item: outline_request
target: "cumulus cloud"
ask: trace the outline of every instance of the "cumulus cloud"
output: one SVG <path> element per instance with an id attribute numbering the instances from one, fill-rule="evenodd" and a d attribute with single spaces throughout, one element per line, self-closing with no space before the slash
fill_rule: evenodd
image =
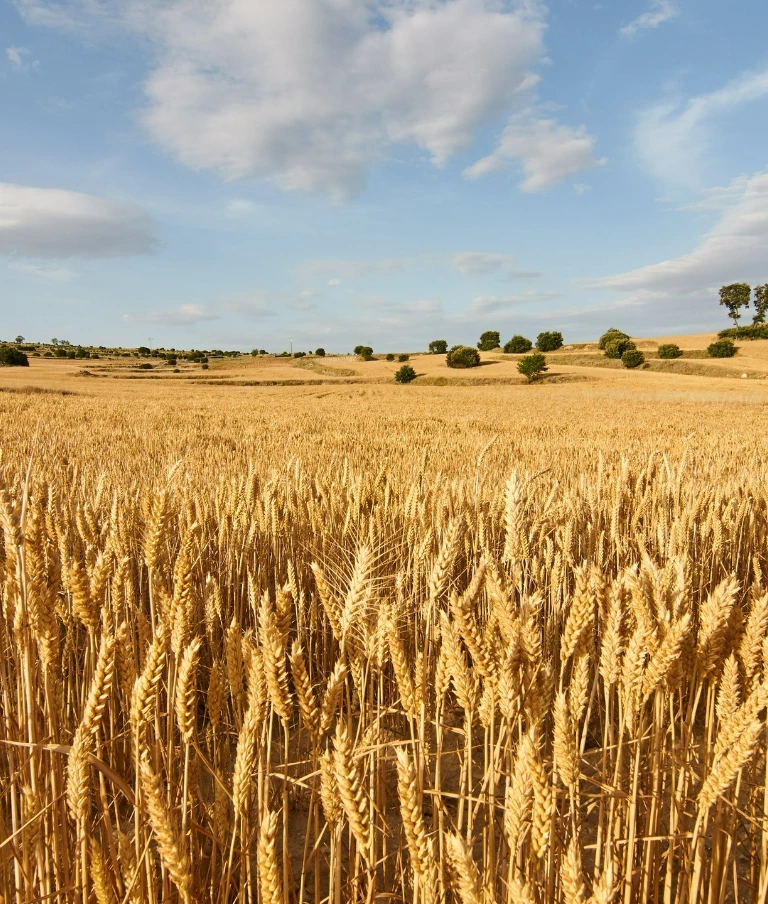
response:
<path id="1" fill-rule="evenodd" d="M 0 182 L 0 254 L 15 254 L 22 257 L 47 258 L 85 257 L 99 258 L 151 253 L 157 244 L 154 222 L 145 212 L 135 206 L 73 191 L 25 186 Z"/>
<path id="2" fill-rule="evenodd" d="M 721 115 L 732 112 L 734 108 L 768 96 L 768 68 L 758 71 L 744 73 L 716 91 L 691 98 L 684 102 L 675 100 L 659 103 L 642 112 L 635 127 L 634 140 L 637 152 L 649 170 L 658 177 L 675 184 L 695 185 L 700 178 L 711 140 L 713 123 Z"/>
<path id="3" fill-rule="evenodd" d="M 39 61 L 31 59 L 31 52 L 28 48 L 11 46 L 6 49 L 6 57 L 12 69 L 17 72 L 22 74 L 26 74 L 39 68 Z"/>
<path id="4" fill-rule="evenodd" d="M 583 127 L 573 128 L 561 125 L 551 119 L 535 118 L 530 112 L 512 118 L 503 133 L 496 147 L 490 154 L 474 163 L 464 171 L 468 179 L 475 179 L 505 169 L 514 163 L 519 164 L 525 176 L 519 187 L 523 192 L 536 192 L 548 189 L 569 176 L 606 161 L 594 158 L 594 140 Z"/>
<path id="5" fill-rule="evenodd" d="M 590 281 L 588 287 L 613 290 L 624 294 L 625 298 L 636 303 L 645 303 L 656 300 L 676 304 L 683 295 L 694 302 L 705 301 L 709 304 L 721 285 L 736 281 L 761 282 L 765 280 L 766 248 L 768 244 L 768 171 L 753 176 L 746 181 L 737 180 L 735 185 L 741 187 L 741 196 L 723 211 L 715 225 L 702 238 L 700 244 L 689 253 L 673 259 L 649 265 L 623 273 Z"/>
<path id="6" fill-rule="evenodd" d="M 545 8 L 540 0 L 326 0 L 283 0 L 273 3 L 244 0 L 134 0 L 130 5 L 117 0 L 17 0 L 17 6 L 30 22 L 71 28 L 89 20 L 97 28 L 113 28 L 116 21 L 151 41 L 157 59 L 144 84 L 148 103 L 141 119 L 158 145 L 191 169 L 212 169 L 228 180 L 260 173 L 287 190 L 321 191 L 341 199 L 361 189 L 369 166 L 387 158 L 398 145 L 412 145 L 426 152 L 437 167 L 468 148 L 481 127 L 512 116 L 495 153 L 469 169 L 473 178 L 517 160 L 525 171 L 524 191 L 537 191 L 592 163 L 592 139 L 581 129 L 573 130 L 538 116 L 535 110 L 536 69 L 544 63 Z"/>
<path id="7" fill-rule="evenodd" d="M 653 0 L 652 4 L 650 9 L 620 29 L 620 35 L 630 37 L 645 29 L 653 29 L 678 16 L 680 11 L 677 3 L 672 0 Z"/>

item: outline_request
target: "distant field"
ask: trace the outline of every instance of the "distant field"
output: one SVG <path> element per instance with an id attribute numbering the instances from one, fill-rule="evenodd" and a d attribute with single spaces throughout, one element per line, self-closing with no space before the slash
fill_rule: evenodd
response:
<path id="1" fill-rule="evenodd" d="M 412 355 L 416 383 L 398 387 L 391 378 L 399 362 L 361 362 L 350 356 L 303 359 L 246 358 L 138 372 L 129 359 L 70 361 L 31 358 L 30 368 L 0 369 L 0 893 L 2 901 L 190 902 L 491 904 L 763 901 L 768 882 L 765 713 L 768 683 L 768 342 L 744 343 L 734 360 L 690 358 L 652 364 L 707 368 L 700 374 L 606 367 L 600 354 L 585 346 L 552 354 L 547 379 L 529 387 L 516 371 L 516 358 L 489 352 L 475 371 L 451 371 L 442 356 Z M 679 338 L 694 353 L 713 337 Z"/>

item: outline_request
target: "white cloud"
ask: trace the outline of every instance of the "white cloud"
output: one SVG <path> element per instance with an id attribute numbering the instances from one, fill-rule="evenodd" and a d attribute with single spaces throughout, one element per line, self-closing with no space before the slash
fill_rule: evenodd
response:
<path id="1" fill-rule="evenodd" d="M 183 304 L 173 309 L 162 311 L 153 311 L 135 314 L 124 314 L 122 319 L 128 322 L 133 322 L 174 326 L 188 326 L 217 319 L 220 315 L 210 310 L 206 306 L 198 304 Z"/>
<path id="2" fill-rule="evenodd" d="M 78 192 L 0 183 L 0 254 L 15 254 L 22 257 L 46 258 L 85 257 L 96 258 L 144 254 L 152 251 L 157 243 L 153 220 L 138 207 Z"/>
<path id="3" fill-rule="evenodd" d="M 28 48 L 11 46 L 6 49 L 6 57 L 9 62 L 12 69 L 17 72 L 22 74 L 26 74 L 39 68 L 39 60 L 30 60 L 31 52 Z"/>
<path id="4" fill-rule="evenodd" d="M 501 271 L 507 280 L 534 278 L 541 276 L 539 272 L 535 271 L 515 269 L 516 259 L 511 255 L 499 253 L 477 252 L 462 252 L 454 255 L 452 262 L 453 267 L 464 276 L 479 276 L 490 275 Z"/>
<path id="5" fill-rule="evenodd" d="M 327 281 L 329 282 L 327 283 L 329 287 L 334 287 L 339 286 L 342 282 L 343 281 L 339 278 L 333 278 Z"/>
<path id="6" fill-rule="evenodd" d="M 369 166 L 388 158 L 397 145 L 412 145 L 425 151 L 437 167 L 469 147 L 481 126 L 512 116 L 494 158 L 519 160 L 525 172 L 524 191 L 537 191 L 592 163 L 592 139 L 581 130 L 572 130 L 540 117 L 534 109 L 535 70 L 544 63 L 545 8 L 541 0 L 289 0 L 274 3 L 245 0 L 132 0 L 73 0 L 67 3 L 41 0 L 15 0 L 28 22 L 70 28 L 113 29 L 116 21 L 152 42 L 157 59 L 145 83 L 148 105 L 141 118 L 156 142 L 190 169 L 213 169 L 228 180 L 260 173 L 284 189 L 325 192 L 340 199 L 361 189 Z M 487 158 L 470 170 L 474 177 L 501 167 L 488 165 Z"/>
<path id="7" fill-rule="evenodd" d="M 753 176 L 746 181 L 736 180 L 736 185 L 742 186 L 740 198 L 721 213 L 720 220 L 703 236 L 699 245 L 689 253 L 676 258 L 623 273 L 590 281 L 587 286 L 623 292 L 629 302 L 646 303 L 656 300 L 676 305 L 684 295 L 692 301 L 710 304 L 720 286 L 735 281 L 764 282 L 768 241 L 768 171 Z"/>
<path id="8" fill-rule="evenodd" d="M 66 268 L 35 264 L 24 261 L 13 260 L 7 264 L 10 269 L 25 274 L 34 276 L 45 281 L 52 282 L 66 282 L 72 279 L 75 274 L 70 270 Z"/>
<path id="9" fill-rule="evenodd" d="M 621 35 L 630 37 L 642 30 L 656 28 L 660 25 L 678 16 L 680 11 L 677 3 L 672 0 L 653 0 L 652 4 L 650 9 L 619 30 Z"/>
<path id="10" fill-rule="evenodd" d="M 636 125 L 634 139 L 637 152 L 648 168 L 654 175 L 671 183 L 693 186 L 700 180 L 712 135 L 712 121 L 721 115 L 732 112 L 736 107 L 768 96 L 768 68 L 761 71 L 744 73 L 718 90 L 691 98 L 685 102 L 666 100 L 642 112 Z"/>
<path id="11" fill-rule="evenodd" d="M 532 302 L 547 302 L 561 297 L 560 293 L 531 290 L 519 295 L 502 297 L 494 295 L 482 295 L 473 299 L 466 313 L 471 316 L 493 313 L 502 314 L 511 310 Z"/>
<path id="12" fill-rule="evenodd" d="M 551 119 L 536 118 L 530 112 L 511 118 L 493 152 L 465 169 L 465 175 L 472 180 L 504 169 L 514 163 L 519 164 L 525 176 L 519 187 L 523 192 L 536 192 L 550 188 L 569 176 L 606 161 L 593 158 L 594 140 L 583 127 L 573 128 L 561 125 Z"/>

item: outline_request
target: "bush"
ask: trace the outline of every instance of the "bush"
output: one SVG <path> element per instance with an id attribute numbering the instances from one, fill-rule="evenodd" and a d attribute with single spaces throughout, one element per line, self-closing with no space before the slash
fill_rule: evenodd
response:
<path id="1" fill-rule="evenodd" d="M 76 358 L 81 359 L 85 359 L 90 358 L 90 352 L 82 347 L 78 347 L 76 351 Z"/>
<path id="2" fill-rule="evenodd" d="M 625 350 L 621 357 L 621 360 L 624 367 L 632 369 L 640 366 L 646 361 L 643 352 L 633 347 L 633 348 Z"/>
<path id="3" fill-rule="evenodd" d="M 717 358 L 728 358 L 733 357 L 736 353 L 736 347 L 730 338 L 722 338 L 711 344 L 707 347 L 707 352 L 710 357 Z"/>
<path id="4" fill-rule="evenodd" d="M 169 355 L 166 359 L 166 364 L 172 366 L 176 366 L 177 362 L 177 358 L 175 356 Z"/>
<path id="5" fill-rule="evenodd" d="M 360 358 L 365 361 L 373 360 L 373 348 L 366 346 L 358 346 L 359 350 L 357 353 Z"/>
<path id="6" fill-rule="evenodd" d="M 768 339 L 768 324 L 762 323 L 757 323 L 748 325 L 725 329 L 718 333 L 718 338 L 728 338 L 754 340 L 759 339 Z"/>
<path id="7" fill-rule="evenodd" d="M 66 353 L 67 360 L 68 359 L 72 360 L 76 359 L 77 355 L 74 349 L 69 349 Z M 129 356 L 131 355 L 127 355 L 125 356 Z"/>
<path id="8" fill-rule="evenodd" d="M 600 338 L 598 342 L 598 347 L 600 350 L 604 350 L 609 342 L 616 339 L 629 339 L 630 337 L 622 331 L 616 328 L 609 328 Z"/>
<path id="9" fill-rule="evenodd" d="M 397 358 L 399 362 L 404 362 L 408 361 L 410 356 L 407 354 L 398 354 Z"/>
<path id="10" fill-rule="evenodd" d="M 320 347 L 315 350 L 315 355 L 319 357 L 324 357 L 326 356 L 326 352 L 324 348 Z"/>
<path id="11" fill-rule="evenodd" d="M 361 354 L 364 347 L 364 346 L 360 345 L 356 345 L 354 349 L 354 353 L 355 355 L 359 355 Z"/>
<path id="12" fill-rule="evenodd" d="M 138 369 L 141 369 L 146 370 L 153 369 L 153 365 L 151 363 L 145 362 L 137 365 Z"/>
<path id="13" fill-rule="evenodd" d="M 438 340 L 434 340 L 430 342 L 428 348 L 430 353 L 435 354 L 444 354 L 448 351 L 447 341 L 442 339 Z"/>
<path id="14" fill-rule="evenodd" d="M 469 368 L 479 366 L 480 362 L 480 358 L 479 351 L 471 347 L 460 345 L 456 345 L 449 350 L 446 356 L 446 363 L 448 367 L 455 368 Z"/>
<path id="15" fill-rule="evenodd" d="M 259 351 L 257 349 L 253 349 L 250 354 L 252 355 L 250 356 L 256 357 L 259 355 Z"/>
<path id="16" fill-rule="evenodd" d="M 394 361 L 395 359 L 395 355 L 392 353 L 388 353 L 386 356 L 386 360 L 389 361 Z"/>
<path id="17" fill-rule="evenodd" d="M 54 356 L 58 358 L 67 358 L 67 351 L 63 348 L 58 347 L 54 349 Z"/>
<path id="18" fill-rule="evenodd" d="M 306 356 L 306 353 L 302 351 L 296 351 L 298 352 L 294 352 L 293 357 L 296 358 L 302 358 Z"/>
<path id="19" fill-rule="evenodd" d="M 508 354 L 523 354 L 531 350 L 532 346 L 532 341 L 520 335 L 515 335 L 503 346 L 503 351 Z"/>
<path id="20" fill-rule="evenodd" d="M 635 343 L 627 337 L 623 338 L 614 338 L 608 341 L 604 348 L 604 355 L 609 358 L 614 359 L 621 359 L 624 353 L 636 349 Z"/>
<path id="21" fill-rule="evenodd" d="M 207 370 L 209 369 L 209 364 L 207 363 L 203 363 L 202 365 L 202 369 Z"/>
<path id="22" fill-rule="evenodd" d="M 482 351 L 490 351 L 500 346 L 500 333 L 497 331 L 486 331 L 481 334 L 480 339 L 477 344 L 477 348 Z"/>
<path id="23" fill-rule="evenodd" d="M 137 349 L 138 354 L 146 357 L 151 355 L 151 351 L 149 347 L 141 346 Z"/>
<path id="24" fill-rule="evenodd" d="M 536 342 L 537 349 L 542 352 L 554 351 L 560 349 L 563 345 L 563 337 L 561 332 L 557 331 L 552 331 L 548 332 L 543 332 L 538 335 Z"/>
<path id="25" fill-rule="evenodd" d="M 522 357 L 518 363 L 518 371 L 526 377 L 529 383 L 533 382 L 535 379 L 547 370 L 546 359 L 544 355 L 539 353 L 535 353 Z"/>
<path id="26" fill-rule="evenodd" d="M 410 365 L 404 364 L 395 373 L 395 379 L 397 383 L 403 384 L 412 382 L 417 376 L 416 371 Z"/>
<path id="27" fill-rule="evenodd" d="M 683 353 L 679 346 L 675 344 L 663 344 L 658 346 L 658 352 L 659 358 L 666 359 L 673 359 L 681 357 Z"/>
<path id="28" fill-rule="evenodd" d="M 0 348 L 0 366 L 14 366 L 27 367 L 29 364 L 27 355 L 18 349 L 7 345 L 2 345 Z"/>

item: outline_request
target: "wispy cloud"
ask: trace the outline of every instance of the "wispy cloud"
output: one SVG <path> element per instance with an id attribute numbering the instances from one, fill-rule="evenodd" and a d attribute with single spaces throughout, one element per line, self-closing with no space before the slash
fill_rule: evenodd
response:
<path id="1" fill-rule="evenodd" d="M 32 53 L 28 48 L 16 46 L 11 46 L 6 48 L 6 57 L 12 69 L 16 72 L 22 74 L 27 74 L 39 68 L 39 60 L 32 58 Z"/>
<path id="2" fill-rule="evenodd" d="M 642 112 L 635 127 L 634 140 L 637 152 L 649 170 L 658 177 L 673 184 L 694 187 L 703 179 L 704 164 L 711 141 L 711 129 L 718 116 L 732 112 L 734 108 L 768 97 L 768 68 L 758 71 L 746 72 L 716 91 L 692 97 L 686 101 L 668 100 L 655 105 Z"/>
<path id="3" fill-rule="evenodd" d="M 72 279 L 75 275 L 73 271 L 66 268 L 32 263 L 27 261 L 13 260 L 7 264 L 9 269 L 22 273 L 36 277 L 44 281 L 57 283 L 66 282 Z"/>
<path id="4" fill-rule="evenodd" d="M 629 37 L 636 35 L 639 31 L 656 28 L 662 24 L 678 16 L 680 12 L 678 4 L 672 0 L 653 0 L 651 8 L 620 29 L 620 34 Z"/>
<path id="5" fill-rule="evenodd" d="M 561 293 L 531 290 L 522 294 L 510 296 L 483 295 L 475 297 L 469 306 L 467 313 L 472 316 L 493 313 L 504 313 L 530 303 L 551 301 L 561 297 Z"/>
<path id="6" fill-rule="evenodd" d="M 123 320 L 128 322 L 175 326 L 189 326 L 218 319 L 220 315 L 208 309 L 205 305 L 197 304 L 183 304 L 172 309 L 160 311 L 150 311 L 123 315 Z"/>

